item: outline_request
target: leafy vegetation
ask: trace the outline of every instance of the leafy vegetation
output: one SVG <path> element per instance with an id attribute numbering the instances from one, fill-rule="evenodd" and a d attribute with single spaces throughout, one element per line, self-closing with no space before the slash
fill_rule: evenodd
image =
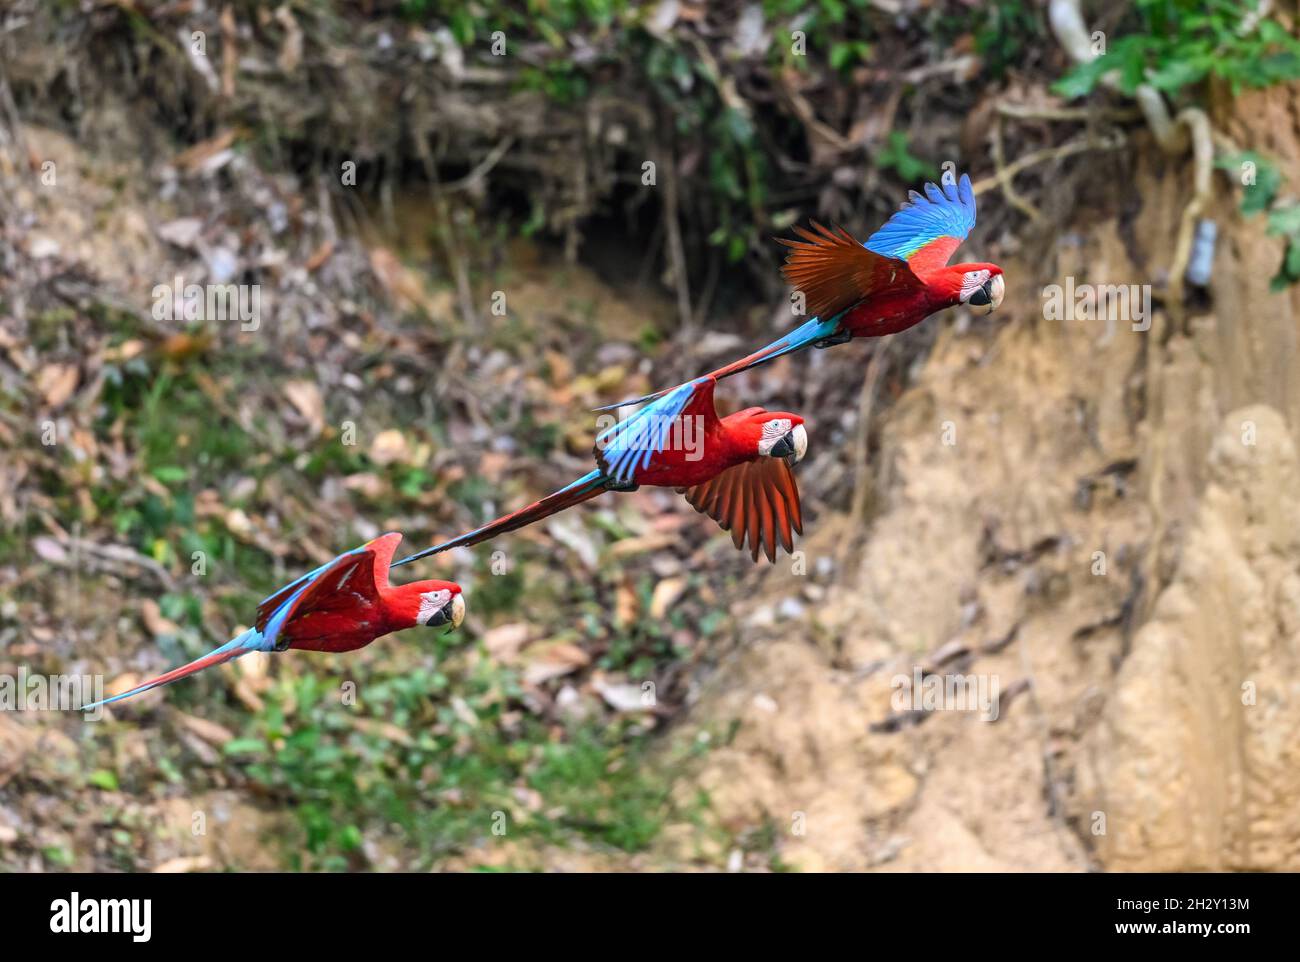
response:
<path id="1" fill-rule="evenodd" d="M 666 783 L 648 766 L 645 736 L 626 736 L 618 726 L 577 722 L 562 733 L 512 706 L 524 694 L 514 673 L 477 658 L 472 668 L 454 675 L 439 668 L 413 667 L 396 674 L 361 670 L 342 686 L 315 672 L 280 682 L 270 693 L 264 710 L 251 720 L 243 736 L 225 745 L 232 764 L 242 767 L 263 791 L 283 799 L 302 825 L 306 850 L 293 856 L 295 868 L 340 869 L 350 867 L 364 838 L 408 852 L 403 864 L 427 868 L 454 853 L 494 840 L 572 845 L 578 839 L 627 851 L 641 850 L 653 840 L 671 810 Z M 438 664 L 453 656 L 453 646 L 442 644 Z M 344 706 L 348 691 L 355 691 L 356 705 Z"/>
<path id="2" fill-rule="evenodd" d="M 1278 197 L 1283 181 L 1275 163 L 1256 152 L 1248 151 L 1237 154 L 1224 156 L 1217 161 L 1217 166 L 1235 176 L 1240 176 L 1244 190 L 1240 209 L 1244 215 L 1265 214 L 1268 234 L 1285 238 L 1286 245 L 1282 262 L 1270 282 L 1273 291 L 1279 291 L 1300 280 L 1300 202 Z"/>
<path id="3" fill-rule="evenodd" d="M 1072 98 L 1090 93 L 1107 73 L 1117 72 L 1121 90 L 1130 95 L 1143 82 L 1171 94 L 1213 78 L 1226 83 L 1235 94 L 1243 88 L 1259 88 L 1300 78 L 1300 42 L 1273 19 L 1258 16 L 1258 3 L 1247 0 L 1138 0 L 1124 36 L 1107 40 L 1105 52 L 1092 61 L 1075 67 L 1054 86 L 1057 92 Z"/>

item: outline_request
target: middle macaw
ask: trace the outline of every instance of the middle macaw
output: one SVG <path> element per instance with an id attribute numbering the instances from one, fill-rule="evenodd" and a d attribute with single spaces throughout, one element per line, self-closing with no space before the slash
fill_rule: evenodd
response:
<path id="1" fill-rule="evenodd" d="M 804 311 L 813 317 L 797 329 L 756 352 L 710 373 L 719 380 L 811 346 L 828 347 L 859 337 L 874 337 L 904 331 L 937 311 L 963 304 L 988 307 L 990 313 L 1002 303 L 1005 288 L 1002 269 L 993 263 L 946 264 L 976 223 L 976 202 L 968 175 L 963 174 L 957 183 L 925 184 L 925 196 L 911 190 L 908 201 L 877 231 L 861 244 L 841 228 L 829 229 L 813 222 L 813 230 L 794 228 L 801 240 L 777 239 L 791 249 L 782 272 L 789 283 L 804 296 Z M 597 409 L 606 410 L 661 398 L 674 388 Z"/>
<path id="2" fill-rule="evenodd" d="M 676 488 L 698 512 L 706 513 L 730 533 L 738 549 L 748 540 L 754 561 L 761 547 L 768 560 L 775 562 L 777 539 L 787 552 L 793 551 L 793 533 L 801 533 L 801 510 L 797 487 L 789 465 L 803 459 L 808 445 L 803 418 L 787 412 L 770 412 L 756 406 L 719 418 L 714 403 L 715 377 L 706 376 L 684 384 L 598 435 L 594 452 L 598 468 L 541 500 L 462 535 L 395 562 L 393 568 L 459 546 L 470 546 L 538 521 L 608 491 L 631 491 L 641 484 Z"/>

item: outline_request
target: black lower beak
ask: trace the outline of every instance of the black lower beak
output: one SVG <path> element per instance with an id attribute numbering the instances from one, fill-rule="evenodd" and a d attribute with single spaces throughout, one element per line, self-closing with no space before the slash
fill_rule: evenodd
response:
<path id="1" fill-rule="evenodd" d="M 453 632 L 460 626 L 464 619 L 466 611 L 466 607 L 463 595 L 456 594 L 430 618 L 429 624 L 434 627 L 446 626 L 445 633 Z"/>
<path id="2" fill-rule="evenodd" d="M 989 288 L 992 281 L 990 281 L 978 289 L 970 298 L 968 304 L 975 306 L 987 306 L 991 304 L 992 296 Z"/>
<path id="3" fill-rule="evenodd" d="M 791 433 L 787 433 L 772 446 L 770 453 L 771 457 L 788 457 L 795 454 L 795 448 Z"/>

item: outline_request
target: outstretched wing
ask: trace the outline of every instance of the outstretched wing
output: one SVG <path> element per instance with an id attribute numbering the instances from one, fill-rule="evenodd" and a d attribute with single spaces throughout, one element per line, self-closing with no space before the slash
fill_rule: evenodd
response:
<path id="1" fill-rule="evenodd" d="M 360 547 L 344 553 L 277 592 L 259 604 L 255 626 L 268 644 L 278 648 L 285 648 L 293 641 L 339 631 L 351 631 L 365 627 L 370 619 L 379 615 L 379 592 L 388 585 L 387 574 L 389 564 L 403 536 L 392 531 Z"/>
<path id="2" fill-rule="evenodd" d="M 792 471 L 784 459 L 761 457 L 726 470 L 710 481 L 685 490 L 686 499 L 699 512 L 706 514 L 732 535 L 733 544 L 739 549 L 748 541 L 752 558 L 757 562 L 760 546 L 769 561 L 775 561 L 777 541 L 789 554 L 793 549 L 793 533 L 802 534 L 802 519 L 798 490 Z"/>
<path id="3" fill-rule="evenodd" d="M 831 318 L 874 295 L 922 288 L 922 284 L 905 260 L 868 249 L 840 227 L 828 228 L 813 221 L 811 230 L 796 226 L 794 230 L 802 240 L 776 239 L 790 249 L 782 271 L 787 281 L 805 296 L 805 309 L 809 315 L 824 319 Z"/>
<path id="4" fill-rule="evenodd" d="M 706 418 L 704 426 L 707 431 L 710 419 L 717 420 L 713 397 L 716 379 L 706 375 L 675 388 L 626 419 L 601 432 L 596 439 L 595 456 L 601 471 L 608 477 L 620 482 L 631 482 L 637 470 L 647 467 L 654 455 L 664 450 L 669 442 L 680 417 L 697 415 Z"/>
<path id="5" fill-rule="evenodd" d="M 923 195 L 915 191 L 909 191 L 909 198 L 889 220 L 866 241 L 865 248 L 885 257 L 905 259 L 916 274 L 925 274 L 945 265 L 976 223 L 976 201 L 968 174 L 963 174 L 957 183 L 944 183 L 941 187 L 926 182 Z"/>

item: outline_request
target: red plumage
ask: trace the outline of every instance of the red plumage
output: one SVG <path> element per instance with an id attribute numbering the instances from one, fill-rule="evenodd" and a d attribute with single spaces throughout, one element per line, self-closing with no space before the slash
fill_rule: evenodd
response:
<path id="1" fill-rule="evenodd" d="M 291 648 L 339 653 L 359 649 L 384 635 L 418 625 L 459 625 L 465 611 L 461 588 L 452 582 L 425 580 L 402 586 L 390 586 L 387 571 L 402 535 L 390 532 L 338 557 L 266 598 L 258 607 L 254 627 L 209 654 L 156 677 L 124 693 L 84 707 L 115 702 L 180 679 L 254 651 L 281 651 Z"/>
<path id="2" fill-rule="evenodd" d="M 784 457 L 801 458 L 807 445 L 803 418 L 795 414 L 752 407 L 719 419 L 714 402 L 715 379 L 705 377 L 691 383 L 691 395 L 679 412 L 672 415 L 665 442 L 658 446 L 629 448 L 627 435 L 604 447 L 599 442 L 593 452 L 599 469 L 551 495 L 471 531 L 396 562 L 398 566 L 457 547 L 474 545 L 536 522 L 609 491 L 625 490 L 640 485 L 676 488 L 691 504 L 729 530 L 738 549 L 747 542 L 755 561 L 760 551 L 775 562 L 777 544 L 791 551 L 794 533 L 802 532 L 797 485 Z M 636 467 L 624 475 L 608 456 L 622 441 L 621 455 L 637 452 Z M 655 414 L 652 406 L 625 422 Z M 724 490 L 731 493 L 726 498 L 705 496 Z"/>

